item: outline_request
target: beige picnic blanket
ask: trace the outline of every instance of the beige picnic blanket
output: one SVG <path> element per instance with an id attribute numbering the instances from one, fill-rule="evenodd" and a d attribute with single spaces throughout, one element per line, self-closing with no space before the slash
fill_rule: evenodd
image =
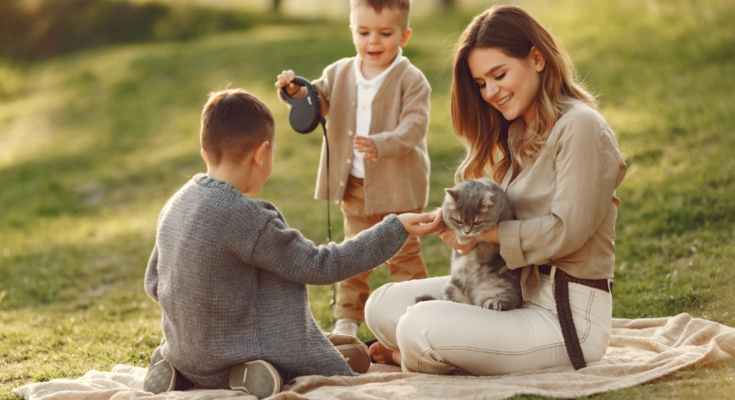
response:
<path id="1" fill-rule="evenodd" d="M 735 328 L 681 314 L 674 317 L 649 319 L 614 319 L 610 346 L 602 360 L 576 372 L 570 367 L 560 367 L 501 376 L 481 377 L 456 375 L 442 376 L 413 373 L 402 373 L 398 367 L 373 364 L 369 373 L 355 377 L 338 377 L 305 376 L 287 384 L 282 392 L 268 399 L 273 400 L 312 399 L 347 399 L 352 400 L 371 399 L 501 399 L 522 394 L 548 397 L 573 398 L 631 387 L 663 376 L 677 370 L 735 358 Z M 111 372 L 91 371 L 77 380 L 60 379 L 27 385 L 13 390 L 28 400 L 61 400 L 144 399 L 149 400 L 166 399 L 207 400 L 233 398 L 252 400 L 256 398 L 239 392 L 224 390 L 204 390 L 177 392 L 154 395 L 141 390 L 147 369 L 117 364 Z"/>

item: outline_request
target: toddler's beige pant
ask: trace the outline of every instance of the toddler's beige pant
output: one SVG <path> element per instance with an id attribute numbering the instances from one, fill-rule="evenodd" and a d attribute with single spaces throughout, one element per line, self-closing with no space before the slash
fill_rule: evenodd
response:
<path id="1" fill-rule="evenodd" d="M 341 207 L 344 217 L 344 230 L 346 238 L 351 238 L 363 231 L 382 221 L 389 213 L 381 214 L 366 215 L 365 209 L 363 179 L 350 176 Z M 369 278 L 372 270 L 340 282 L 336 285 L 337 289 L 337 303 L 335 309 L 335 318 L 349 318 L 359 321 L 363 321 L 365 304 L 370 294 Z M 406 243 L 396 255 L 385 263 L 389 268 L 391 280 L 399 282 L 415 279 L 422 279 L 429 276 L 421 254 L 421 246 L 418 236 L 410 235 Z M 421 209 L 407 212 L 420 213 Z"/>
<path id="2" fill-rule="evenodd" d="M 449 374 L 458 369 L 482 376 L 505 374 L 528 370 L 570 365 L 556 311 L 552 281 L 549 276 L 541 274 L 541 287 L 537 295 L 519 309 L 508 311 L 487 310 L 480 307 L 446 301 L 428 301 L 415 304 L 415 296 L 429 294 L 438 299 L 442 299 L 442 288 L 451 276 L 387 284 L 376 290 L 370 297 L 366 305 L 366 322 L 379 341 L 391 350 L 401 350 L 404 371 L 408 368 L 413 371 L 437 374 Z M 610 293 L 578 284 L 569 283 L 570 303 L 577 332 L 587 363 L 599 361 L 607 349 L 611 333 L 612 298 Z"/>

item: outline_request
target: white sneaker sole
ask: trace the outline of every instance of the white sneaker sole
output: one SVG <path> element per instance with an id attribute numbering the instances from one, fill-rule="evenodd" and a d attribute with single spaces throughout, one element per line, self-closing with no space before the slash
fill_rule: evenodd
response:
<path id="1" fill-rule="evenodd" d="M 236 365 L 230 369 L 230 388 L 234 390 L 239 390 L 262 399 L 276 394 L 281 391 L 282 381 L 279 372 L 269 363 L 262 360 L 256 360 Z"/>
<path id="2" fill-rule="evenodd" d="M 357 337 L 359 328 L 359 324 L 355 322 L 345 321 L 338 321 L 333 331 L 331 332 L 335 333 Z"/>

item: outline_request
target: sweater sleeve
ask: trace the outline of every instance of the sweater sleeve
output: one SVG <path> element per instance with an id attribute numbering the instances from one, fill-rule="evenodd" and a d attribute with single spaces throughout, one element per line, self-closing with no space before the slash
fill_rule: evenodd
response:
<path id="1" fill-rule="evenodd" d="M 614 193 L 617 186 L 620 169 L 625 167 L 616 148 L 612 143 L 611 133 L 604 123 L 589 114 L 581 114 L 565 123 L 555 149 L 556 189 L 549 215 L 529 220 L 516 220 L 501 222 L 498 229 L 501 255 L 507 263 L 509 268 L 513 269 L 529 265 L 541 265 L 565 256 L 581 248 L 596 232 L 615 200 Z"/>
<path id="2" fill-rule="evenodd" d="M 144 282 L 145 291 L 154 301 L 158 302 L 158 285 L 159 281 L 158 268 L 158 252 L 157 245 L 154 245 L 152 253 L 149 259 Z"/>
<path id="3" fill-rule="evenodd" d="M 329 109 L 330 103 L 333 78 L 335 69 L 335 63 L 326 68 L 320 78 L 312 82 L 312 85 L 319 94 L 322 115 L 326 117 L 329 113 Z M 302 89 L 305 96 L 306 89 Z"/>
<path id="4" fill-rule="evenodd" d="M 397 158 L 406 154 L 426 137 L 428 131 L 431 87 L 423 74 L 417 71 L 417 76 L 405 81 L 407 86 L 403 91 L 400 117 L 398 126 L 394 130 L 371 135 L 369 137 L 375 144 L 378 151 L 378 159 Z"/>
<path id="5" fill-rule="evenodd" d="M 407 233 L 395 215 L 390 215 L 370 229 L 363 232 L 357 236 L 340 244 L 333 243 L 316 247 L 311 241 L 303 237 L 297 230 L 288 228 L 280 218 L 273 218 L 269 220 L 257 239 L 249 258 L 245 260 L 248 264 L 269 271 L 294 282 L 304 284 L 321 285 L 334 283 L 373 269 L 388 260 L 399 251 L 408 238 Z"/>

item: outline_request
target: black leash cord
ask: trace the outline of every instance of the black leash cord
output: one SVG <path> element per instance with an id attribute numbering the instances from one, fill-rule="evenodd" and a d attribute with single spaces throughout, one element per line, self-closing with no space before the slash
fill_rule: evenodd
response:
<path id="1" fill-rule="evenodd" d="M 330 200 L 329 174 L 330 162 L 330 156 L 326 125 L 326 120 L 321 112 L 321 103 L 319 97 L 319 92 L 312 86 L 311 82 L 302 77 L 295 76 L 292 82 L 307 90 L 306 96 L 298 99 L 292 97 L 288 92 L 285 86 L 281 88 L 282 95 L 292 105 L 289 114 L 289 122 L 295 131 L 304 134 L 310 133 L 315 130 L 318 124 L 321 124 L 324 132 L 324 141 L 326 149 L 326 168 L 327 190 L 327 222 L 328 226 L 327 247 L 332 240 L 331 216 L 329 204 Z M 336 304 L 336 288 L 334 284 L 332 284 L 332 299 L 330 303 L 330 307 L 334 308 Z"/>
<path id="2" fill-rule="evenodd" d="M 327 209 L 328 231 L 328 243 L 332 241 L 331 233 L 332 233 L 331 221 L 330 212 L 330 202 L 329 198 L 330 194 L 329 183 L 329 171 L 330 157 L 328 140 L 324 117 L 322 117 L 320 122 L 323 128 L 326 151 L 326 165 L 327 193 L 328 200 L 327 203 Z"/>
<path id="3" fill-rule="evenodd" d="M 321 117 L 320 123 L 321 123 L 324 133 L 324 138 L 326 150 L 326 164 L 327 197 L 327 210 L 328 232 L 328 245 L 332 240 L 331 235 L 332 231 L 331 222 L 330 208 L 330 204 L 331 200 L 329 199 L 330 195 L 329 184 L 329 175 L 330 155 L 327 134 L 324 117 Z M 334 309 L 336 305 L 336 287 L 333 283 L 331 290 L 332 298 L 330 302 L 330 308 Z"/>

